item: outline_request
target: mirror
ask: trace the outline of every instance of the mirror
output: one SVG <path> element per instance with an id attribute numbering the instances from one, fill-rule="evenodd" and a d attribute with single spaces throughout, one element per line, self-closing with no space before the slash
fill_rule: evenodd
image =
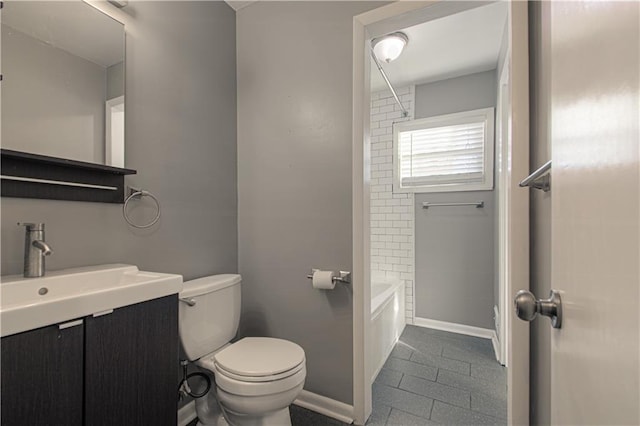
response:
<path id="1" fill-rule="evenodd" d="M 2 134 L 2 148 L 11 150 L 124 168 L 124 121 L 125 101 L 124 80 L 125 38 L 124 25 L 86 3 L 79 1 L 30 1 L 26 2 L 5 2 L 2 11 Z"/>

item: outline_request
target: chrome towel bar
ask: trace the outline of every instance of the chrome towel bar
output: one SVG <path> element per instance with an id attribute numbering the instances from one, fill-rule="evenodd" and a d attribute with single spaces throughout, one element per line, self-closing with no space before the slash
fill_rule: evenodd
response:
<path id="1" fill-rule="evenodd" d="M 552 166 L 552 161 L 550 160 L 544 164 L 519 183 L 519 187 L 529 187 L 547 192 L 551 189 L 549 172 Z"/>
<path id="2" fill-rule="evenodd" d="M 428 209 L 429 207 L 452 206 L 474 206 L 477 208 L 483 208 L 484 206 L 484 201 L 480 201 L 478 202 L 471 202 L 449 203 L 436 203 L 424 202 L 423 201 L 422 206 L 424 209 Z"/>

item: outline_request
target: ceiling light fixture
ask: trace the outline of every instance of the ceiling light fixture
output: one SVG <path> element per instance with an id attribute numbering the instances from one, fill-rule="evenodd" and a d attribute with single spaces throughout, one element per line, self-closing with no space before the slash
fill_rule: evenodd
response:
<path id="1" fill-rule="evenodd" d="M 394 32 L 378 38 L 373 39 L 371 43 L 372 43 L 373 50 L 378 60 L 388 63 L 398 58 L 407 44 L 408 42 L 408 38 L 406 34 L 402 32 Z"/>

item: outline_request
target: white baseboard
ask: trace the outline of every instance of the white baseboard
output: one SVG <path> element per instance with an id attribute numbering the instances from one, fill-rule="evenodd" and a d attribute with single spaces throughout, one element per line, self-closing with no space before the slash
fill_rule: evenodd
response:
<path id="1" fill-rule="evenodd" d="M 195 401 L 193 400 L 178 410 L 178 415 L 177 426 L 185 426 L 192 422 L 197 417 L 195 407 Z"/>
<path id="2" fill-rule="evenodd" d="M 304 390 L 302 390 L 299 396 L 293 403 L 294 404 L 318 413 L 335 419 L 348 424 L 353 423 L 353 406 L 344 403 L 336 400 Z"/>
<path id="3" fill-rule="evenodd" d="M 440 330 L 477 337 L 491 339 L 496 334 L 494 330 L 471 326 L 435 320 L 416 317 L 414 320 L 414 325 L 422 327 Z"/>
<path id="4" fill-rule="evenodd" d="M 302 390 L 300 394 L 293 404 L 349 424 L 353 423 L 353 406 L 304 390 Z M 178 417 L 177 426 L 186 426 L 196 418 L 195 401 L 190 402 L 178 410 Z"/>

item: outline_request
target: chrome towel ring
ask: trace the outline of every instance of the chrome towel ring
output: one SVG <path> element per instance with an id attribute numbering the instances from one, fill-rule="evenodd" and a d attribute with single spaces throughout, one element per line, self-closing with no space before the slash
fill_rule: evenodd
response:
<path id="1" fill-rule="evenodd" d="M 137 188 L 131 187 L 129 188 L 130 194 L 125 200 L 123 207 L 123 215 L 125 220 L 130 226 L 141 229 L 148 228 L 152 226 L 157 223 L 160 218 L 161 214 L 161 210 L 159 201 L 153 194 L 147 191 Z M 139 199 L 145 196 L 149 196 L 155 202 L 157 209 L 157 213 L 153 220 L 147 224 L 141 225 L 135 224 L 130 218 L 127 213 L 127 207 L 130 201 L 135 198 Z"/>

